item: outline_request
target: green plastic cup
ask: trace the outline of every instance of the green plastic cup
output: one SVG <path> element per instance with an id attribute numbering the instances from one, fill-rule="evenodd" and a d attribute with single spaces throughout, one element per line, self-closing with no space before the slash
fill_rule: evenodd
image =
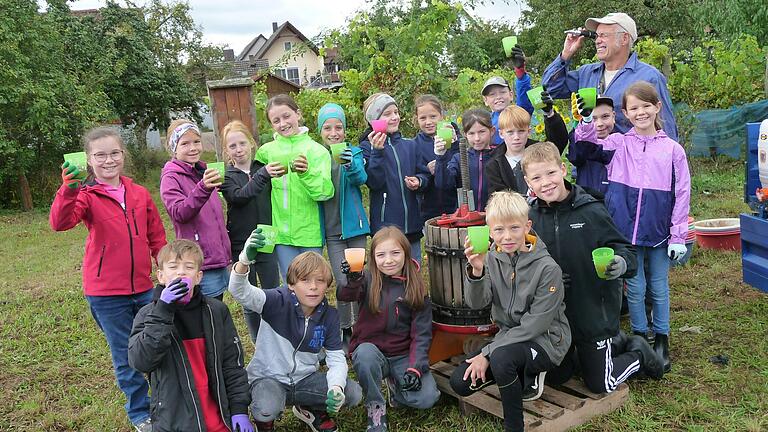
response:
<path id="1" fill-rule="evenodd" d="M 225 164 L 224 162 L 212 162 L 207 164 L 207 168 L 210 169 L 216 169 L 219 173 L 223 182 L 225 175 L 226 169 Z"/>
<path id="2" fill-rule="evenodd" d="M 290 171 L 292 163 L 295 158 L 292 152 L 287 149 L 282 150 L 284 151 L 279 151 L 272 155 L 270 162 L 277 162 L 285 168 L 286 172 Z"/>
<path id="3" fill-rule="evenodd" d="M 446 128 L 452 128 L 452 125 L 450 121 L 444 120 L 443 121 L 439 121 L 437 124 L 437 129 Z"/>
<path id="4" fill-rule="evenodd" d="M 275 245 L 277 235 L 277 231 L 272 225 L 259 224 L 256 226 L 262 230 L 262 235 L 264 235 L 266 239 L 265 241 L 265 245 L 257 250 L 258 252 L 265 253 L 273 253 Z"/>
<path id="5" fill-rule="evenodd" d="M 538 86 L 527 91 L 528 98 L 531 103 L 536 109 L 540 109 L 544 107 L 544 103 L 542 101 L 541 94 L 544 90 L 542 86 Z"/>
<path id="6" fill-rule="evenodd" d="M 69 162 L 69 164 L 77 167 L 80 172 L 79 179 L 85 179 L 87 176 L 87 156 L 85 152 L 77 152 L 73 153 L 63 154 L 64 161 Z"/>
<path id="7" fill-rule="evenodd" d="M 606 278 L 605 274 L 607 265 L 610 263 L 614 256 L 614 250 L 609 247 L 602 247 L 596 249 L 592 251 L 592 255 L 593 261 L 598 277 L 602 279 Z"/>
<path id="8" fill-rule="evenodd" d="M 507 36 L 502 39 L 502 43 L 505 53 L 507 57 L 510 57 L 511 55 L 512 50 L 517 43 L 517 37 L 515 36 Z"/>
<path id="9" fill-rule="evenodd" d="M 582 88 L 578 90 L 578 94 L 583 100 L 585 104 L 585 108 L 590 109 L 594 109 L 596 105 L 597 89 L 593 87 L 589 88 Z"/>
<path id="10" fill-rule="evenodd" d="M 333 159 L 339 164 L 342 165 L 340 164 L 346 163 L 341 159 L 341 155 L 343 151 L 347 148 L 347 143 L 338 143 L 336 144 L 331 144 L 330 147 Z"/>
<path id="11" fill-rule="evenodd" d="M 490 234 L 490 228 L 486 224 L 481 226 L 471 226 L 467 228 L 467 235 L 473 248 L 473 254 L 479 254 L 485 253 L 488 251 L 490 242 L 489 240 Z"/>
<path id="12" fill-rule="evenodd" d="M 446 144 L 445 148 L 450 149 L 453 139 L 453 130 L 451 127 L 445 128 L 447 127 L 443 127 L 438 129 L 436 133 L 438 137 L 440 137 Z"/>

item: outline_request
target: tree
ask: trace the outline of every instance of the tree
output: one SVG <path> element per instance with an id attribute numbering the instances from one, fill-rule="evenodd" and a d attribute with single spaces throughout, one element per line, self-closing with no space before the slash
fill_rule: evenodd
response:
<path id="1" fill-rule="evenodd" d="M 514 26 L 508 23 L 500 21 L 493 21 L 487 22 L 476 19 L 466 14 L 460 22 L 454 25 L 451 36 L 448 41 L 447 49 L 452 59 L 453 65 L 458 69 L 468 68 L 484 72 L 504 66 L 508 62 L 501 43 L 503 37 L 516 34 Z"/>

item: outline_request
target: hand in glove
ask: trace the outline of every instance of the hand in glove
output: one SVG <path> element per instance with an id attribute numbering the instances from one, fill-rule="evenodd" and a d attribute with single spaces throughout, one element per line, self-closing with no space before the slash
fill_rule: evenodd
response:
<path id="1" fill-rule="evenodd" d="M 160 300 L 165 303 L 170 305 L 176 302 L 180 299 L 185 296 L 191 287 L 188 286 L 187 283 L 180 278 L 176 278 L 167 285 L 162 291 L 160 296 Z"/>
<path id="2" fill-rule="evenodd" d="M 359 281 L 363 276 L 363 272 L 352 272 L 349 263 L 343 258 L 340 268 L 343 274 L 347 275 L 347 280 L 350 282 Z"/>
<path id="3" fill-rule="evenodd" d="M 612 280 L 616 279 L 620 277 L 625 273 L 627 269 L 627 265 L 625 259 L 621 256 L 615 255 L 606 267 L 605 274 L 605 280 Z"/>
<path id="4" fill-rule="evenodd" d="M 347 167 L 351 164 L 353 158 L 352 151 L 352 150 L 349 146 L 342 151 L 340 155 L 340 158 L 343 162 L 342 166 L 343 164 L 346 168 Z"/>
<path id="5" fill-rule="evenodd" d="M 345 395 L 342 389 L 338 386 L 333 386 L 327 391 L 326 406 L 326 411 L 329 413 L 338 413 L 341 409 L 344 403 L 345 399 Z"/>
<path id="6" fill-rule="evenodd" d="M 67 160 L 61 165 L 62 171 L 61 175 L 63 184 L 72 189 L 80 187 L 82 183 L 81 172 L 76 165 L 71 165 Z"/>
<path id="7" fill-rule="evenodd" d="M 592 108 L 585 108 L 585 102 L 581 96 L 577 96 L 576 101 L 578 113 L 583 119 L 584 123 L 590 123 L 592 120 L 591 113 L 592 115 Z"/>
<path id="8" fill-rule="evenodd" d="M 259 249 L 263 247 L 266 243 L 266 237 L 260 232 L 262 232 L 261 228 L 256 228 L 247 239 L 238 259 L 241 264 L 248 266 L 254 263 Z"/>
<path id="9" fill-rule="evenodd" d="M 542 109 L 546 117 L 551 117 L 554 113 L 554 101 L 550 94 L 547 91 L 545 87 L 541 94 L 541 100 L 544 105 Z"/>
<path id="10" fill-rule="evenodd" d="M 511 51 L 511 60 L 515 70 L 516 78 L 521 79 L 526 72 L 525 67 L 525 55 L 522 49 L 516 44 Z"/>
<path id="11" fill-rule="evenodd" d="M 570 274 L 566 273 L 562 273 L 562 277 L 563 285 L 564 289 L 567 290 L 570 288 L 571 281 L 571 277 Z"/>
<path id="12" fill-rule="evenodd" d="M 687 247 L 683 244 L 668 244 L 668 255 L 671 260 L 678 261 L 682 260 L 683 256 L 687 253 Z"/>
<path id="13" fill-rule="evenodd" d="M 231 417 L 232 428 L 233 432 L 255 432 L 255 428 L 251 423 L 248 414 L 236 414 Z"/>
<path id="14" fill-rule="evenodd" d="M 401 391 L 419 391 L 421 388 L 421 382 L 420 373 L 416 369 L 408 368 L 403 376 L 403 383 L 401 386 Z"/>

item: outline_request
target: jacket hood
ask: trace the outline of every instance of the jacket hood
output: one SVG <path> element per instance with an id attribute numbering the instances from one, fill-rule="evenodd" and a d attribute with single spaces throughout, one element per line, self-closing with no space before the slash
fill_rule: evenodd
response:
<path id="1" fill-rule="evenodd" d="M 299 127 L 299 132 L 295 135 L 287 137 L 283 136 L 276 132 L 273 133 L 273 140 L 282 143 L 293 143 L 300 142 L 308 138 L 309 129 L 304 126 Z"/>
<path id="2" fill-rule="evenodd" d="M 164 166 L 161 173 L 161 177 L 167 174 L 172 173 L 194 177 L 203 173 L 207 169 L 207 165 L 204 161 L 199 161 L 193 166 L 185 162 L 183 162 L 177 159 L 170 159 Z"/>
<path id="3" fill-rule="evenodd" d="M 642 141 L 648 141 L 656 139 L 661 139 L 668 138 L 668 136 L 664 130 L 657 130 L 656 134 L 652 136 L 644 135 L 639 135 L 633 126 L 629 131 L 626 132 L 625 136 L 634 136 L 637 140 Z"/>

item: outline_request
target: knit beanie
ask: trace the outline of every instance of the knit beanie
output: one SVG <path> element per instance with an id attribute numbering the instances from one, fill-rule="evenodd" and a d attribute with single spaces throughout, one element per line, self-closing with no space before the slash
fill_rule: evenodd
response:
<path id="1" fill-rule="evenodd" d="M 319 133 L 321 129 L 326 120 L 333 118 L 339 119 L 342 123 L 343 126 L 346 130 L 346 120 L 344 111 L 342 107 L 337 104 L 333 103 L 327 103 L 319 110 L 317 118 L 317 128 Z"/>

